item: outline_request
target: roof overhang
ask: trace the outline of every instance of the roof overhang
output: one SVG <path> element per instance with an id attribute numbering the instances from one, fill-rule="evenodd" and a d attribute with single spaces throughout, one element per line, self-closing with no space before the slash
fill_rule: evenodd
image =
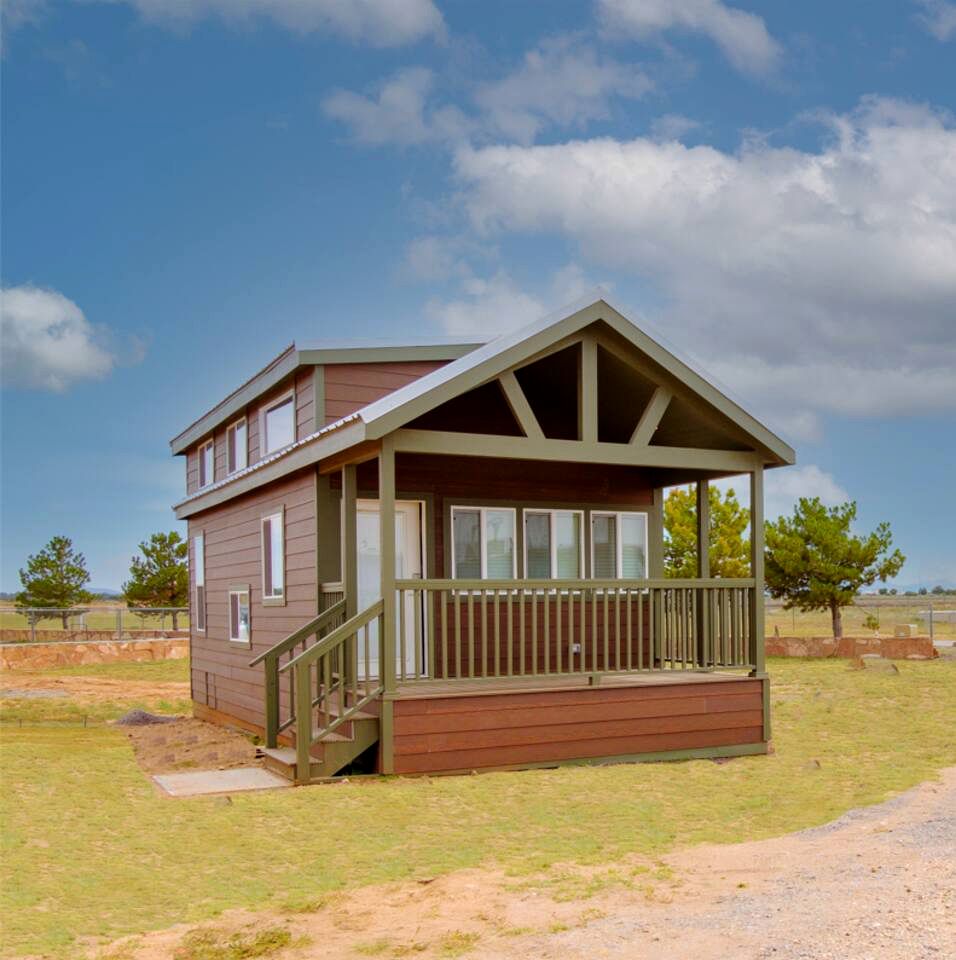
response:
<path id="1" fill-rule="evenodd" d="M 418 343 L 365 342 L 361 343 L 345 341 L 304 344 L 299 348 L 293 343 L 266 366 L 235 391 L 170 441 L 171 452 L 175 455 L 182 454 L 217 428 L 236 417 L 249 405 L 281 384 L 303 367 L 338 364 L 377 363 L 421 361 L 454 361 L 481 346 L 481 342 L 451 338 L 445 340 L 429 340 Z"/>

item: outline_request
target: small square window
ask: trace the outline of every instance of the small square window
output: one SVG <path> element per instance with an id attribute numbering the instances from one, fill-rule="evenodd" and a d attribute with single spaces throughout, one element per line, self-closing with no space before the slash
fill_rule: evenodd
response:
<path id="1" fill-rule="evenodd" d="M 294 394 L 289 394 L 265 409 L 262 420 L 262 455 L 267 455 L 289 445 L 295 441 L 295 423 Z"/>
<path id="2" fill-rule="evenodd" d="M 234 587 L 229 590 L 229 636 L 231 641 L 248 644 L 250 640 L 250 621 L 249 592 L 248 587 Z"/>

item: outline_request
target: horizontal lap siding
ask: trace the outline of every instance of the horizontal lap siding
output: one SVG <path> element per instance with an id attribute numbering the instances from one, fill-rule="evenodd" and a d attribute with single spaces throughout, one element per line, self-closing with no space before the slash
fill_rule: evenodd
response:
<path id="1" fill-rule="evenodd" d="M 325 422 L 333 422 L 445 365 L 446 361 L 399 361 L 386 363 L 327 364 L 324 368 L 325 398 Z"/>
<path id="2" fill-rule="evenodd" d="M 397 773 L 433 773 L 704 748 L 759 743 L 764 740 L 761 681 L 744 679 L 718 682 L 587 689 L 463 697 L 395 701 L 395 764 Z"/>
<path id="3" fill-rule="evenodd" d="M 190 519 L 189 536 L 204 533 L 206 562 L 207 626 L 206 633 L 191 632 L 191 658 L 194 701 L 248 724 L 262 725 L 264 704 L 264 677 L 262 665 L 250 669 L 248 661 L 317 615 L 315 476 L 307 470 Z M 262 603 L 262 567 L 260 521 L 263 514 L 280 507 L 284 508 L 286 579 L 286 605 L 265 607 Z M 234 583 L 249 584 L 252 648 L 232 644 L 228 639 L 228 588 Z"/>

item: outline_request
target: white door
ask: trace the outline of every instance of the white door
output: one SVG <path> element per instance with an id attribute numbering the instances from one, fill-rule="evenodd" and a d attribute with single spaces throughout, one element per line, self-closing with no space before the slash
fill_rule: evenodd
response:
<path id="1" fill-rule="evenodd" d="M 358 613 L 381 597 L 380 517 L 378 500 L 357 500 L 357 521 Z M 422 540 L 421 503 L 412 501 L 395 501 L 395 541 L 396 545 L 395 574 L 397 579 L 420 579 L 422 575 L 423 544 Z M 405 675 L 414 675 L 417 646 L 420 664 L 425 664 L 420 626 L 416 632 L 416 621 L 421 625 L 421 617 L 416 618 L 413 613 L 413 597 L 406 594 L 404 659 Z M 370 625 L 370 675 L 379 677 L 379 650 L 378 621 Z M 401 643 L 397 643 L 396 658 L 396 671 L 399 677 L 402 673 Z M 359 655 L 359 676 L 364 677 L 364 658 Z"/>

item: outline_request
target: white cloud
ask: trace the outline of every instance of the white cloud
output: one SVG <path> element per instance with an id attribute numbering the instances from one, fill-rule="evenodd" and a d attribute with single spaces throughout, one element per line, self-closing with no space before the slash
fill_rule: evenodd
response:
<path id="1" fill-rule="evenodd" d="M 576 264 L 570 263 L 553 273 L 544 288 L 536 294 L 528 293 L 504 270 L 499 270 L 489 277 L 476 277 L 463 262 L 455 267 L 461 278 L 461 297 L 449 300 L 433 298 L 428 301 L 425 308 L 427 316 L 440 324 L 447 333 L 457 335 L 479 334 L 487 338 L 519 327 L 537 320 L 549 313 L 555 307 L 579 298 L 586 292 L 595 288 Z"/>
<path id="2" fill-rule="evenodd" d="M 947 0 L 916 0 L 924 10 L 918 17 L 929 32 L 939 40 L 944 42 L 956 37 L 956 4 Z"/>
<path id="3" fill-rule="evenodd" d="M 328 30 L 356 42 L 365 42 L 375 46 L 390 47 L 414 42 L 429 36 L 442 36 L 444 32 L 443 18 L 432 0 L 107 0 L 132 6 L 144 19 L 165 24 L 187 24 L 207 17 L 216 16 L 231 22 L 248 22 L 260 17 L 271 19 L 284 28 L 303 33 Z"/>
<path id="4" fill-rule="evenodd" d="M 673 29 L 682 29 L 705 34 L 713 40 L 736 69 L 749 73 L 764 74 L 775 68 L 780 56 L 780 47 L 769 33 L 762 17 L 728 6 L 720 0 L 598 0 L 599 16 L 608 32 L 629 34 L 642 39 Z"/>
<path id="5" fill-rule="evenodd" d="M 4 288 L 0 293 L 0 339 L 2 343 L 2 374 L 5 385 L 63 392 L 74 383 L 85 379 L 100 379 L 111 373 L 117 358 L 102 342 L 102 333 L 93 328 L 77 304 L 55 291 L 26 286 Z"/>
<path id="6" fill-rule="evenodd" d="M 427 100 L 434 83 L 434 74 L 425 68 L 415 67 L 402 70 L 383 83 L 375 96 L 364 96 L 351 91 L 336 90 L 323 100 L 322 109 L 327 116 L 342 122 L 351 128 L 351 135 L 358 142 L 374 145 L 389 143 L 412 145 L 433 141 L 460 140 L 468 126 L 468 121 L 457 107 L 449 106 L 433 108 L 427 105 Z"/>
<path id="7" fill-rule="evenodd" d="M 490 130 L 522 143 L 532 142 L 545 127 L 551 125 L 566 128 L 580 128 L 588 121 L 609 116 L 609 102 L 614 97 L 639 98 L 652 88 L 652 83 L 640 69 L 632 64 L 624 64 L 599 56 L 595 49 L 575 37 L 563 36 L 547 40 L 526 53 L 520 66 L 496 82 L 483 85 L 476 93 L 475 100 L 483 114 L 485 124 Z"/>
<path id="8" fill-rule="evenodd" d="M 816 151 L 771 147 L 762 141 L 747 143 L 736 153 L 640 138 L 623 142 L 608 138 L 532 147 L 459 148 L 453 161 L 463 203 L 479 236 L 503 233 L 556 233 L 575 241 L 591 261 L 632 273 L 657 285 L 670 304 L 664 317 L 668 337 L 701 358 L 704 366 L 764 411 L 778 411 L 812 434 L 818 411 L 881 415 L 956 409 L 956 127 L 949 116 L 897 101 L 866 99 L 853 114 L 825 117 L 830 134 Z"/>
<path id="9" fill-rule="evenodd" d="M 661 141 L 676 140 L 681 140 L 689 133 L 700 128 L 700 122 L 679 114 L 666 114 L 653 119 L 651 126 L 651 135 L 653 139 Z"/>
<path id="10" fill-rule="evenodd" d="M 835 479 L 832 475 L 822 470 L 817 465 L 807 464 L 770 470 L 765 473 L 765 515 L 770 519 L 785 514 L 790 514 L 800 497 L 812 498 L 817 497 L 827 506 L 834 506 L 849 501 L 852 497 Z"/>
<path id="11" fill-rule="evenodd" d="M 469 140 L 505 139 L 530 144 L 546 127 L 581 128 L 589 121 L 609 116 L 611 100 L 616 97 L 639 98 L 651 88 L 651 82 L 638 67 L 599 57 L 595 50 L 577 38 L 568 36 L 549 39 L 526 54 L 520 66 L 496 81 L 478 86 L 474 93 L 474 110 L 467 112 L 436 97 L 436 77 L 424 67 L 404 68 L 385 80 L 371 96 L 347 90 L 334 90 L 322 103 L 324 113 L 348 126 L 355 141 L 372 145 L 391 143 L 408 146 L 429 143 L 457 144 Z"/>

